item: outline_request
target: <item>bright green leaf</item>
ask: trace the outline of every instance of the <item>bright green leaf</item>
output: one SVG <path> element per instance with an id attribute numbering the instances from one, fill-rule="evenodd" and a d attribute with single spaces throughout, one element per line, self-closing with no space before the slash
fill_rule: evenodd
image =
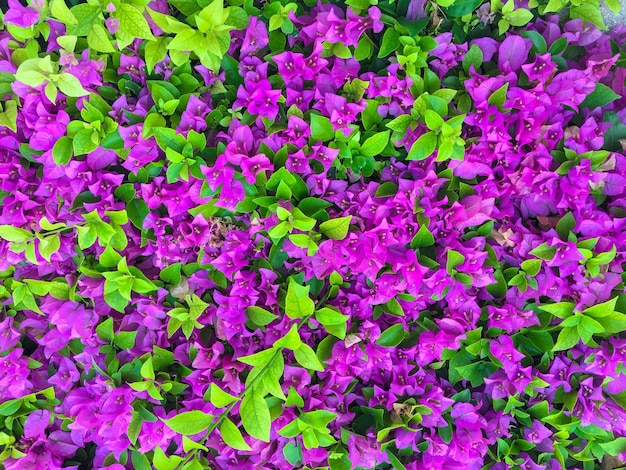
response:
<path id="1" fill-rule="evenodd" d="M 254 387 L 247 391 L 242 400 L 240 406 L 240 414 L 243 426 L 246 431 L 249 435 L 265 442 L 270 442 L 271 417 L 269 408 L 263 396 L 255 392 Z"/>
<path id="2" fill-rule="evenodd" d="M 234 423 L 228 418 L 224 418 L 224 419 L 220 427 L 220 431 L 222 438 L 227 445 L 235 449 L 244 451 L 248 451 L 252 450 L 250 446 L 246 443 L 240 431 Z"/>
<path id="3" fill-rule="evenodd" d="M 317 357 L 314 350 L 309 346 L 303 343 L 299 348 L 294 350 L 294 355 L 297 362 L 303 367 L 310 370 L 323 372 L 324 368 Z"/>
<path id="4" fill-rule="evenodd" d="M 120 21 L 120 31 L 132 37 L 137 38 L 152 40 L 154 37 L 146 20 L 141 12 L 136 8 L 130 4 L 126 3 L 119 3 L 115 15 Z"/>

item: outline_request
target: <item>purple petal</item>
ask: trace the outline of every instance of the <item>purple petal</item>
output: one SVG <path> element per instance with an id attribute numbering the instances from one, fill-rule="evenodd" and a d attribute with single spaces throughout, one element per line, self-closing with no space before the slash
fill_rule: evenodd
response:
<path id="1" fill-rule="evenodd" d="M 49 425 L 50 411 L 48 410 L 36 410 L 30 414 L 25 423 L 24 428 L 24 437 L 29 438 L 35 438 L 43 434 L 45 430 Z"/>
<path id="2" fill-rule="evenodd" d="M 508 36 L 502 43 L 499 48 L 498 65 L 499 67 L 504 73 L 508 73 L 512 71 L 517 71 L 526 60 L 530 49 L 530 41 L 518 36 Z"/>

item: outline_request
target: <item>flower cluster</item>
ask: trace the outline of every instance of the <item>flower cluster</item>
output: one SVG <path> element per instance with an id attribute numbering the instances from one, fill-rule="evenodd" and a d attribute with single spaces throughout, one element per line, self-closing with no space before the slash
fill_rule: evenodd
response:
<path id="1" fill-rule="evenodd" d="M 354 0 L 346 3 L 201 1 L 101 2 L 29 1 L 27 6 L 11 0 L 0 31 L 0 465 L 4 469 L 195 470 L 204 468 L 459 469 L 585 469 L 626 458 L 626 280 L 623 267 L 626 260 L 626 27 L 607 33 L 583 21 L 574 4 L 570 15 L 549 15 L 551 6 L 532 2 L 407 2 Z"/>

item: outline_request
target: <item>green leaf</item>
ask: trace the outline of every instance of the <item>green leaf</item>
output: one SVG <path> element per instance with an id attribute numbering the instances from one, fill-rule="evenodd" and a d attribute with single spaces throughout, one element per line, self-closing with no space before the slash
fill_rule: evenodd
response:
<path id="1" fill-rule="evenodd" d="M 562 52 L 566 49 L 568 43 L 568 39 L 565 37 L 561 37 L 553 42 L 548 51 L 549 52 L 554 56 L 561 53 Z"/>
<path id="2" fill-rule="evenodd" d="M 227 24 L 233 26 L 235 29 L 240 30 L 246 29 L 250 21 L 249 16 L 244 9 L 239 7 L 231 6 L 228 10 Z"/>
<path id="3" fill-rule="evenodd" d="M 78 156 L 85 155 L 93 151 L 98 148 L 98 143 L 94 142 L 94 138 L 95 134 L 94 130 L 90 128 L 84 128 L 79 131 L 74 137 L 73 142 L 73 147 L 74 155 Z"/>
<path id="4" fill-rule="evenodd" d="M 580 338 L 576 327 L 567 327 L 562 329 L 558 336 L 557 341 L 552 351 L 558 351 L 570 349 L 575 346 L 579 342 Z"/>
<path id="5" fill-rule="evenodd" d="M 194 411 L 182 412 L 169 419 L 161 419 L 172 430 L 179 434 L 188 436 L 197 434 L 206 430 L 212 423 L 215 417 L 211 415 L 195 409 Z"/>
<path id="6" fill-rule="evenodd" d="M 618 15 L 621 9 L 622 5 L 619 0 L 605 0 L 606 5 L 609 7 L 616 16 Z"/>
<path id="7" fill-rule="evenodd" d="M 250 321 L 256 325 L 261 326 L 267 325 L 273 321 L 278 318 L 278 316 L 262 308 L 254 306 L 251 306 L 246 308 L 246 313 Z"/>
<path id="8" fill-rule="evenodd" d="M 181 51 L 192 51 L 198 44 L 202 37 L 200 33 L 195 30 L 189 28 L 183 30 L 177 34 L 174 38 L 166 47 L 167 49 Z"/>
<path id="9" fill-rule="evenodd" d="M 68 24 L 66 31 L 66 35 L 81 36 L 87 36 L 99 14 L 102 11 L 98 5 L 84 4 L 80 4 L 71 8 L 70 12 L 76 21 L 75 23 Z"/>
<path id="10" fill-rule="evenodd" d="M 270 438 L 271 418 L 269 408 L 263 396 L 255 392 L 254 387 L 245 393 L 240 405 L 240 414 L 243 426 L 246 431 L 249 435 L 258 439 L 264 442 L 269 442 Z"/>
<path id="11" fill-rule="evenodd" d="M 10 242 L 19 243 L 26 242 L 33 238 L 33 234 L 29 231 L 9 225 L 0 225 L 0 238 Z"/>
<path id="12" fill-rule="evenodd" d="M 293 324 L 287 334 L 286 334 L 281 338 L 275 341 L 272 347 L 275 350 L 279 350 L 282 348 L 293 350 L 299 348 L 302 343 L 298 330 L 297 324 Z"/>
<path id="13" fill-rule="evenodd" d="M 115 48 L 112 46 L 111 41 L 104 27 L 99 24 L 94 24 L 92 28 L 89 32 L 87 36 L 87 40 L 89 47 L 99 52 L 108 53 L 115 52 Z"/>
<path id="14" fill-rule="evenodd" d="M 404 325 L 400 324 L 395 324 L 390 327 L 381 333 L 379 339 L 375 342 L 381 346 L 390 347 L 394 347 L 400 344 L 404 340 L 405 336 L 405 332 Z"/>
<path id="15" fill-rule="evenodd" d="M 615 100 L 621 98 L 621 95 L 615 93 L 612 89 L 605 85 L 601 83 L 596 83 L 595 90 L 585 98 L 580 107 L 594 108 L 599 107 L 603 107 Z"/>
<path id="16" fill-rule="evenodd" d="M 131 459 L 133 466 L 134 470 L 152 470 L 152 466 L 149 461 L 147 457 L 143 454 L 135 450 L 131 451 Z"/>
<path id="17" fill-rule="evenodd" d="M 522 262 L 521 267 L 524 272 L 529 276 L 533 277 L 541 270 L 542 260 L 538 259 L 529 259 L 531 260 L 526 260 Z"/>
<path id="18" fill-rule="evenodd" d="M 39 249 L 40 254 L 46 261 L 50 262 L 51 255 L 55 253 L 59 250 L 61 245 L 59 235 L 57 234 L 52 234 L 40 240 Z"/>
<path id="19" fill-rule="evenodd" d="M 137 331 L 123 331 L 115 335 L 114 340 L 114 344 L 121 349 L 125 350 L 133 348 L 134 346 L 137 334 Z"/>
<path id="20" fill-rule="evenodd" d="M 460 253 L 454 250 L 447 250 L 447 257 L 446 270 L 448 274 L 453 274 L 454 272 L 453 270 L 465 262 L 465 257 Z"/>
<path id="21" fill-rule="evenodd" d="M 237 400 L 237 397 L 223 391 L 219 386 L 212 382 L 209 388 L 209 400 L 212 404 L 218 408 L 226 407 L 233 402 Z"/>
<path id="22" fill-rule="evenodd" d="M 295 319 L 304 317 L 313 313 L 315 309 L 315 305 L 309 296 L 310 286 L 301 286 L 292 280 L 289 284 L 287 294 L 285 300 L 285 312 L 289 318 Z"/>
<path id="23" fill-rule="evenodd" d="M 415 119 L 411 115 L 407 114 L 402 114 L 386 124 L 386 127 L 394 131 L 401 132 L 405 132 L 411 123 L 415 121 Z"/>
<path id="24" fill-rule="evenodd" d="M 122 295 L 119 290 L 113 290 L 109 292 L 105 292 L 104 297 L 106 303 L 111 307 L 120 313 L 124 313 L 124 311 L 129 302 L 129 299 Z"/>
<path id="25" fill-rule="evenodd" d="M 556 247 L 549 246 L 544 242 L 529 252 L 529 254 L 536 256 L 541 259 L 549 261 L 553 258 L 556 252 Z"/>
<path id="26" fill-rule="evenodd" d="M 311 114 L 310 118 L 311 122 L 311 137 L 314 141 L 325 142 L 329 141 L 334 139 L 335 133 L 333 127 L 328 118 L 317 114 Z"/>
<path id="27" fill-rule="evenodd" d="M 226 444 L 235 449 L 244 451 L 248 451 L 252 450 L 250 446 L 246 443 L 240 431 L 236 425 L 228 418 L 224 418 L 224 419 L 220 427 L 220 431 L 222 438 Z"/>
<path id="28" fill-rule="evenodd" d="M 277 353 L 277 351 L 273 349 L 267 349 L 251 355 L 239 357 L 237 360 L 240 362 L 256 367 L 262 368 L 268 365 L 273 359 Z"/>
<path id="29" fill-rule="evenodd" d="M 68 300 L 70 295 L 70 287 L 67 283 L 54 281 L 52 282 L 29 279 L 25 279 L 24 281 L 29 287 L 33 294 L 41 296 L 49 294 L 53 297 L 59 300 Z"/>
<path id="30" fill-rule="evenodd" d="M 224 10 L 223 0 L 213 0 L 204 8 L 198 13 L 198 17 L 205 21 L 210 27 L 216 27 L 222 25 L 228 16 L 228 11 Z M 200 3 L 202 7 L 205 4 L 204 1 Z"/>
<path id="31" fill-rule="evenodd" d="M 525 25 L 531 21 L 533 17 L 533 13 L 528 10 L 523 8 L 519 8 L 505 16 L 508 22 L 513 26 L 519 27 Z"/>
<path id="32" fill-rule="evenodd" d="M 418 138 L 412 145 L 407 157 L 407 160 L 422 160 L 430 156 L 434 151 L 437 146 L 437 135 L 433 132 L 427 132 Z"/>
<path id="33" fill-rule="evenodd" d="M 614 312 L 604 317 L 595 317 L 598 322 L 602 325 L 606 333 L 618 333 L 623 332 L 626 328 L 626 315 L 618 312 Z"/>
<path id="34" fill-rule="evenodd" d="M 36 58 L 30 58 L 20 64 L 15 75 L 16 80 L 32 87 L 36 87 L 41 85 L 47 80 L 41 69 L 42 59 Z"/>
<path id="35" fill-rule="evenodd" d="M 523 37 L 530 39 L 533 44 L 534 51 L 538 54 L 545 54 L 547 51 L 547 44 L 545 39 L 539 32 L 532 30 L 527 31 L 523 31 L 522 34 Z"/>
<path id="36" fill-rule="evenodd" d="M 431 110 L 425 110 L 425 121 L 429 129 L 433 131 L 440 130 L 443 125 L 444 121 L 437 113 Z"/>
<path id="37" fill-rule="evenodd" d="M 78 243 L 81 250 L 91 247 L 95 243 L 97 236 L 97 232 L 94 226 L 89 226 L 87 227 L 83 226 L 77 226 L 76 228 L 78 232 Z"/>
<path id="38" fill-rule="evenodd" d="M 619 437 L 614 439 L 610 442 L 606 443 L 601 443 L 600 445 L 604 451 L 608 454 L 612 456 L 617 456 L 626 452 L 626 437 Z"/>
<path id="39" fill-rule="evenodd" d="M 140 370 L 140 374 L 143 378 L 151 380 L 155 380 L 155 375 L 153 366 L 152 359 L 151 357 L 148 357 L 141 367 Z"/>
<path id="40" fill-rule="evenodd" d="M 299 468 L 303 461 L 302 450 L 299 445 L 295 445 L 291 442 L 287 442 L 283 449 L 283 454 L 286 460 L 295 468 Z"/>
<path id="41" fill-rule="evenodd" d="M 387 28 L 383 36 L 380 46 L 380 50 L 378 54 L 378 58 L 383 58 L 387 56 L 399 48 L 400 44 L 400 37 L 397 31 L 393 28 Z"/>
<path id="42" fill-rule="evenodd" d="M 366 100 L 367 104 L 366 108 L 362 112 L 361 114 L 363 126 L 364 126 L 366 130 L 373 130 L 383 119 L 378 112 L 379 103 L 375 100 Z M 370 41 L 368 38 L 367 42 L 369 45 Z"/>
<path id="43" fill-rule="evenodd" d="M 558 302 L 560 303 L 546 304 L 538 306 L 538 308 L 551 314 L 561 319 L 565 319 L 573 315 L 575 308 L 575 304 L 570 302 Z"/>
<path id="44" fill-rule="evenodd" d="M 160 279 L 169 284 L 175 286 L 181 283 L 181 271 L 182 263 L 175 263 L 170 265 L 162 270 L 159 275 Z"/>
<path id="45" fill-rule="evenodd" d="M 315 317 L 318 322 L 325 326 L 330 325 L 337 325 L 346 323 L 349 317 L 337 311 L 327 307 L 323 307 L 315 312 Z"/>
<path id="46" fill-rule="evenodd" d="M 553 12 L 558 12 L 564 8 L 567 2 L 566 0 L 549 0 L 548 3 L 543 10 L 542 13 L 545 14 Z"/>
<path id="47" fill-rule="evenodd" d="M 507 83 L 492 93 L 488 99 L 488 104 L 497 106 L 498 108 L 502 107 L 506 99 L 506 95 L 508 90 L 509 83 Z"/>
<path id="48" fill-rule="evenodd" d="M 406 315 L 403 308 L 396 298 L 392 298 L 387 302 L 383 306 L 383 310 L 388 313 L 392 315 L 402 317 Z"/>
<path id="49" fill-rule="evenodd" d="M 120 21 L 120 31 L 132 37 L 137 38 L 152 40 L 154 37 L 146 20 L 141 12 L 133 6 L 127 3 L 119 3 L 115 15 Z"/>
<path id="50" fill-rule="evenodd" d="M 208 448 L 207 447 L 193 440 L 192 440 L 186 436 L 183 436 L 182 441 L 183 445 L 183 449 L 185 452 L 189 452 L 194 449 L 202 450 L 207 452 Z"/>
<path id="51" fill-rule="evenodd" d="M 299 347 L 293 351 L 296 361 L 303 367 L 310 370 L 323 372 L 324 368 L 317 357 L 314 350 L 309 346 L 303 343 Z"/>
<path id="52" fill-rule="evenodd" d="M 170 40 L 167 36 L 160 36 L 154 41 L 150 41 L 146 44 L 145 51 L 145 60 L 148 73 L 152 73 L 156 64 L 162 61 L 165 57 L 167 53 L 167 47 Z"/>
<path id="53" fill-rule="evenodd" d="M 75 17 L 66 5 L 65 0 L 52 0 L 50 7 L 50 12 L 52 16 L 67 25 L 74 25 L 78 23 L 77 19 Z"/>
<path id="54" fill-rule="evenodd" d="M 594 261 L 599 265 L 605 265 L 610 263 L 615 258 L 616 254 L 616 245 L 613 245 L 613 246 L 609 252 L 605 252 L 597 254 L 594 258 Z"/>
<path id="55" fill-rule="evenodd" d="M 341 240 L 345 239 L 348 233 L 349 228 L 352 216 L 347 216 L 328 220 L 320 224 L 319 228 L 321 233 L 328 237 L 335 240 Z"/>
<path id="56" fill-rule="evenodd" d="M 379 132 L 368 138 L 361 146 L 361 154 L 366 157 L 373 157 L 379 155 L 384 149 L 388 145 L 390 134 L 390 130 L 382 132 Z"/>
<path id="57" fill-rule="evenodd" d="M 145 202 L 141 199 L 133 198 L 126 206 L 127 213 L 130 220 L 133 225 L 140 229 L 143 229 L 143 223 L 150 210 Z"/>
<path id="58" fill-rule="evenodd" d="M 99 338 L 103 340 L 108 342 L 112 342 L 114 338 L 113 318 L 110 317 L 101 323 L 96 327 L 96 333 Z"/>
<path id="59" fill-rule="evenodd" d="M 473 44 L 465 55 L 462 64 L 465 71 L 469 72 L 471 65 L 474 65 L 476 72 L 482 64 L 483 60 L 483 54 L 481 49 L 475 44 Z"/>
<path id="60" fill-rule="evenodd" d="M 459 18 L 471 13 L 484 2 L 481 0 L 456 0 L 453 5 L 443 10 L 450 16 L 455 18 Z"/>
<path id="61" fill-rule="evenodd" d="M 0 405 L 0 416 L 11 416 L 21 407 L 23 399 L 19 398 L 17 399 L 13 399 L 6 401 Z"/>
<path id="62" fill-rule="evenodd" d="M 303 399 L 298 393 L 293 386 L 290 386 L 286 402 L 285 403 L 286 406 L 296 406 L 301 408 L 304 407 L 304 403 Z"/>
<path id="63" fill-rule="evenodd" d="M 584 310 L 582 314 L 596 318 L 600 318 L 608 316 L 615 312 L 615 308 L 619 297 L 614 297 L 614 298 L 606 302 L 595 305 Z"/>
<path id="64" fill-rule="evenodd" d="M 133 410 L 132 414 L 132 418 L 128 426 L 127 435 L 130 441 L 133 445 L 137 442 L 138 436 L 142 428 L 143 419 L 139 413 Z"/>
<path id="65" fill-rule="evenodd" d="M 72 156 L 72 152 L 73 144 L 72 139 L 66 136 L 62 136 L 54 145 L 52 151 L 54 162 L 58 165 L 66 165 L 70 160 Z"/>
<path id="66" fill-rule="evenodd" d="M 0 126 L 6 127 L 10 129 L 14 132 L 17 132 L 17 104 L 14 100 L 10 100 L 4 103 L 4 111 L 0 113 Z"/>
<path id="67" fill-rule="evenodd" d="M 60 91 L 69 97 L 78 97 L 85 96 L 89 95 L 89 92 L 83 88 L 78 78 L 73 75 L 69 73 L 62 73 L 59 77 L 56 83 Z"/>
<path id="68" fill-rule="evenodd" d="M 418 248 L 430 246 L 434 245 L 435 241 L 434 237 L 426 225 L 421 225 L 417 233 L 413 238 L 411 242 L 411 247 L 415 249 Z"/>
<path id="69" fill-rule="evenodd" d="M 604 328 L 600 323 L 593 319 L 589 317 L 582 316 L 577 328 L 579 334 L 584 343 L 588 343 L 591 339 L 594 334 L 604 333 Z"/>
<path id="70" fill-rule="evenodd" d="M 502 35 L 508 31 L 511 26 L 508 21 L 503 18 L 498 22 L 498 32 L 501 36 Z"/>
<path id="71" fill-rule="evenodd" d="M 589 22 L 593 24 L 602 30 L 607 30 L 605 23 L 596 2 L 595 6 L 589 3 L 583 3 L 578 6 L 573 6 L 570 10 L 571 18 L 579 18 L 583 20 L 583 22 Z"/>
<path id="72" fill-rule="evenodd" d="M 557 233 L 561 239 L 567 241 L 570 233 L 576 225 L 576 221 L 574 217 L 572 212 L 568 212 L 565 216 L 563 216 L 557 224 L 556 229 Z"/>

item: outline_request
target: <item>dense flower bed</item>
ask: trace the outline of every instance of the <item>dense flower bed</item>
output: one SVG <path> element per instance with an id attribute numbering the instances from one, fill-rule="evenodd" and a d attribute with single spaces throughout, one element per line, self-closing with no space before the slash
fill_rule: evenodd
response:
<path id="1" fill-rule="evenodd" d="M 80 469 L 388 469 L 593 469 L 602 464 L 617 467 L 626 453 L 626 300 L 623 271 L 626 249 L 626 26 L 604 33 L 593 2 L 524 2 L 353 0 L 333 3 L 236 0 L 120 0 L 79 3 L 10 0 L 0 31 L 0 469 Z"/>

